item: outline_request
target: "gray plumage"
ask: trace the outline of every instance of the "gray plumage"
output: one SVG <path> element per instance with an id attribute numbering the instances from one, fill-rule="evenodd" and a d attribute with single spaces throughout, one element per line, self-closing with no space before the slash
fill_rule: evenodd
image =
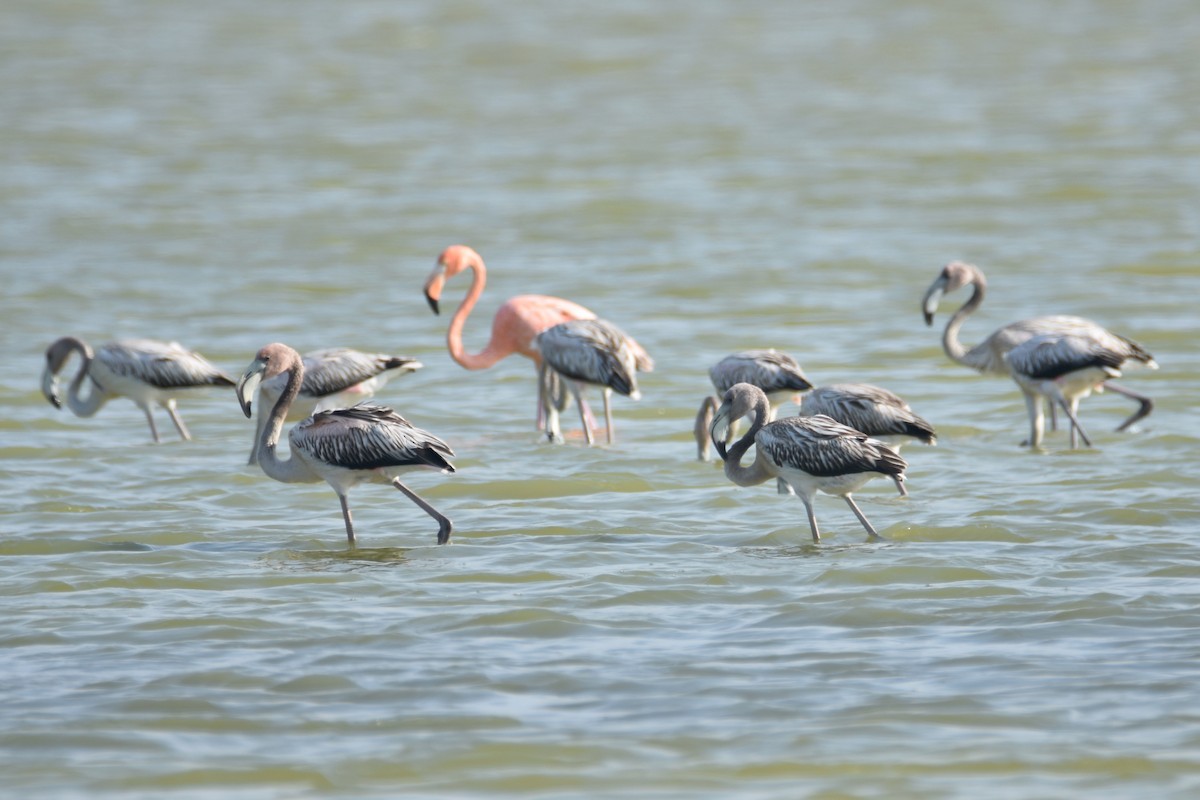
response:
<path id="1" fill-rule="evenodd" d="M 769 403 L 761 389 L 745 383 L 729 388 L 714 417 L 711 434 L 724 461 L 726 476 L 739 486 L 757 485 L 774 477 L 785 479 L 805 505 L 814 543 L 821 540 L 812 500 L 818 491 L 843 497 L 872 539 L 881 538 L 854 502 L 850 494 L 876 475 L 885 475 L 903 483 L 907 462 L 885 444 L 826 416 L 790 417 L 768 423 Z M 725 427 L 749 413 L 755 418 L 748 431 L 730 449 L 725 447 Z M 753 444 L 756 450 L 754 462 L 748 467 L 742 466 L 741 460 Z"/>
<path id="2" fill-rule="evenodd" d="M 738 383 L 748 383 L 761 389 L 770 397 L 773 393 L 784 392 L 793 394 L 811 389 L 812 385 L 803 372 L 797 360 L 788 354 L 771 349 L 743 351 L 726 356 L 708 369 L 710 378 L 719 396 Z"/>
<path id="3" fill-rule="evenodd" d="M 310 351 L 302 356 L 304 371 L 300 392 L 289 408 L 287 420 L 301 420 L 319 410 L 346 407 L 370 398 L 393 377 L 410 373 L 424 366 L 412 357 L 363 352 L 347 348 L 336 347 Z M 256 463 L 257 443 L 265 425 L 269 410 L 278 398 L 288 378 L 287 373 L 282 373 L 262 382 L 259 388 L 260 398 L 253 443 L 248 463 Z"/>
<path id="4" fill-rule="evenodd" d="M 390 467 L 426 467 L 451 473 L 456 471 L 448 459 L 454 455 L 449 445 L 429 432 L 415 427 L 392 409 L 368 401 L 343 409 L 332 409 L 316 413 L 294 426 L 289 433 L 289 443 L 312 458 L 333 466 L 351 470 L 371 470 Z"/>
<path id="5" fill-rule="evenodd" d="M 1041 397 L 1062 408 L 1071 422 L 1071 448 L 1077 447 L 1079 437 L 1089 448 L 1092 443 L 1077 418 L 1079 401 L 1093 392 L 1113 387 L 1106 381 L 1121 376 L 1121 368 L 1129 361 L 1139 362 L 1155 370 L 1157 365 L 1150 353 L 1137 343 L 1096 326 L 1095 331 L 1043 334 L 1033 337 L 1011 350 L 1005 357 L 1013 378 L 1025 395 L 1030 419 L 1031 433 L 1027 444 L 1035 447 L 1041 444 L 1044 428 Z"/>
<path id="6" fill-rule="evenodd" d="M 58 377 L 71 355 L 78 354 L 82 362 L 68 388 L 65 403 L 76 416 L 91 417 L 113 397 L 126 397 L 140 407 L 145 415 L 155 442 L 161 441 L 150 408 L 156 405 L 166 410 L 183 440 L 192 438 L 176 409 L 176 400 L 182 393 L 195 389 L 235 385 L 233 380 L 199 354 L 178 344 L 146 339 L 129 339 L 104 344 L 95 349 L 77 337 L 63 337 L 48 346 L 42 380 L 43 395 L 58 409 L 65 402 L 59 391 Z M 81 391 L 86 380 L 90 390 L 85 398 Z"/>
<path id="7" fill-rule="evenodd" d="M 362 482 L 391 484 L 439 523 L 437 543 L 448 543 L 453 527 L 450 520 L 399 480 L 399 475 L 412 469 L 427 468 L 446 473 L 454 472 L 451 447 L 434 435 L 414 426 L 390 408 L 372 403 L 318 412 L 294 426 L 289 435 L 290 457 L 279 459 L 277 449 L 288 410 L 299 393 L 305 369 L 300 355 L 286 345 L 276 343 L 261 348 L 235 388 L 243 413 L 249 418 L 260 385 L 282 374 L 287 377 L 256 443 L 256 459 L 265 474 L 281 482 L 313 483 L 324 480 L 338 493 L 349 543 L 356 539 L 347 497 L 349 490 Z"/>
<path id="8" fill-rule="evenodd" d="M 565 321 L 542 332 L 534 339 L 534 347 L 541 355 L 539 386 L 547 412 L 547 435 L 551 441 L 562 442 L 558 416 L 565 405 L 555 381 L 554 373 L 567 379 L 581 413 L 581 419 L 588 444 L 594 444 L 591 428 L 584 412 L 585 406 L 582 396 L 583 384 L 596 385 L 602 387 L 608 444 L 612 444 L 615 437 L 611 411 L 611 395 L 613 391 L 635 400 L 640 399 L 636 376 L 640 359 L 632 339 L 612 323 L 599 319 Z"/>
<path id="9" fill-rule="evenodd" d="M 804 416 L 823 414 L 873 437 L 909 437 L 930 445 L 936 444 L 936 431 L 930 423 L 913 412 L 904 400 L 889 390 L 869 384 L 847 383 L 819 387 L 802 397 L 800 414 Z"/>
<path id="10" fill-rule="evenodd" d="M 1018 321 L 997 329 L 985 339 L 968 350 L 959 340 L 959 332 L 966 319 L 982 305 L 987 289 L 987 279 L 979 267 L 962 261 L 952 261 L 945 266 L 926 291 L 922 301 L 922 312 L 927 325 L 932 325 L 941 297 L 966 286 L 973 286 L 971 297 L 952 315 L 942 335 L 943 349 L 949 358 L 984 374 L 1010 375 L 1010 368 L 1007 356 L 1012 350 L 1034 337 L 1046 335 L 1077 336 L 1086 338 L 1112 336 L 1109 332 L 1093 321 L 1081 317 L 1065 315 L 1041 316 Z M 1108 382 L 1107 388 L 1139 403 L 1139 409 L 1120 424 L 1116 430 L 1123 431 L 1152 412 L 1154 403 L 1149 397 L 1119 385 Z M 1053 425 L 1055 405 L 1047 398 Z"/>
<path id="11" fill-rule="evenodd" d="M 709 431 L 714 413 L 724 393 L 736 383 L 747 383 L 763 390 L 771 404 L 772 418 L 778 411 L 779 406 L 799 393 L 812 388 L 812 384 L 804 374 L 797 360 L 789 354 L 770 349 L 743 351 L 726 356 L 709 368 L 709 377 L 718 395 L 704 398 L 697 413 L 694 428 L 698 459 L 708 461 L 711 441 Z M 735 433 L 734 425 L 729 427 L 729 437 Z M 729 444 L 731 438 L 724 443 Z"/>

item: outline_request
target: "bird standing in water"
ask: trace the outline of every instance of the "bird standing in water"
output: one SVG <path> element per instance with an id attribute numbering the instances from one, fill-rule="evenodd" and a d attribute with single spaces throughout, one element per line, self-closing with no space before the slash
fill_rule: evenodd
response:
<path id="1" fill-rule="evenodd" d="M 547 412 L 547 431 L 550 441 L 562 442 L 558 421 L 559 412 L 565 407 L 565 399 L 553 397 L 558 375 L 566 379 L 581 411 L 581 420 L 588 446 L 595 441 L 583 410 L 582 388 L 585 383 L 602 387 L 608 444 L 613 444 L 615 435 L 611 411 L 611 395 L 613 391 L 637 401 L 641 396 L 636 382 L 637 354 L 633 340 L 613 324 L 603 320 L 593 319 L 562 323 L 542 332 L 535 340 L 535 347 L 542 357 L 539 375 L 539 386 Z"/>
<path id="2" fill-rule="evenodd" d="M 742 383 L 731 387 L 726 393 L 712 423 L 711 436 L 725 463 L 725 475 L 738 486 L 758 485 L 773 478 L 782 478 L 792 487 L 805 506 L 814 543 L 821 539 L 812 501 L 818 491 L 844 498 L 872 540 L 881 538 L 851 497 L 851 493 L 879 474 L 903 481 L 907 463 L 886 444 L 825 416 L 790 417 L 768 422 L 770 404 L 764 392 L 753 385 Z M 725 444 L 725 427 L 750 413 L 754 415 L 750 429 L 727 450 Z M 748 467 L 742 466 L 741 460 L 753 444 L 756 449 L 755 461 Z"/>
<path id="3" fill-rule="evenodd" d="M 236 392 L 244 414 L 251 417 L 253 396 L 260 383 L 285 373 L 288 378 L 270 413 L 258 443 L 257 460 L 265 475 L 284 483 L 315 483 L 325 480 L 339 496 L 348 540 L 352 545 L 356 538 L 347 498 L 350 488 L 366 482 L 392 485 L 439 523 L 437 544 L 447 544 L 452 532 L 452 521 L 401 482 L 398 475 L 411 470 L 424 468 L 450 474 L 456 470 L 448 459 L 455 454 L 444 441 L 410 423 L 391 409 L 370 403 L 318 412 L 295 425 L 289 433 L 290 458 L 279 460 L 277 450 L 288 408 L 301 390 L 304 368 L 300 355 L 290 347 L 277 343 L 263 347 L 237 383 Z"/>
<path id="4" fill-rule="evenodd" d="M 92 417 L 110 400 L 116 397 L 125 397 L 133 401 L 145 414 L 154 442 L 161 442 L 151 409 L 155 405 L 165 408 L 183 441 L 192 438 L 176 408 L 176 400 L 184 393 L 194 389 L 235 385 L 234 381 L 200 355 L 177 344 L 145 339 L 122 340 L 102 345 L 93 350 L 85 341 L 68 335 L 57 340 L 46 350 L 46 364 L 42 378 L 42 390 L 49 403 L 61 409 L 64 401 L 59 392 L 58 377 L 71 355 L 78 354 L 83 361 L 67 389 L 65 404 L 78 417 Z M 90 379 L 90 390 L 85 398 L 81 393 L 83 383 Z"/>
<path id="5" fill-rule="evenodd" d="M 1076 316 L 1060 315 L 1035 317 L 1012 323 L 996 330 L 984 340 L 968 350 L 959 339 L 959 331 L 968 316 L 980 307 L 985 297 L 987 283 L 983 271 L 975 265 L 960 261 L 952 261 L 946 265 L 927 290 L 922 302 L 922 311 L 927 325 L 931 325 L 942 296 L 968 285 L 974 287 L 971 296 L 951 317 L 944 330 L 942 338 L 943 348 L 949 358 L 984 374 L 1011 375 L 1011 370 L 1005 357 L 1011 350 L 1034 336 L 1049 335 L 1090 337 L 1107 333 L 1103 328 L 1090 320 Z M 1117 427 L 1116 431 L 1123 431 L 1152 412 L 1154 403 L 1149 397 L 1113 383 L 1108 383 L 1105 388 L 1139 402 L 1139 409 Z M 1053 425 L 1055 404 L 1050 404 Z"/>
<path id="6" fill-rule="evenodd" d="M 534 338 L 543 331 L 562 322 L 581 319 L 594 319 L 596 314 L 583 306 L 558 297 L 532 294 L 514 296 L 500 306 L 493 319 L 491 337 L 485 348 L 477 353 L 466 353 L 462 337 L 466 320 L 481 296 L 486 285 L 487 271 L 483 259 L 476 251 L 466 245 L 451 245 L 441 253 L 434 269 L 424 284 L 424 294 L 435 315 L 440 312 L 440 300 L 446 281 L 465 270 L 471 270 L 473 277 L 466 296 L 452 317 L 447 333 L 447 344 L 452 359 L 467 370 L 480 370 L 489 368 L 515 352 L 531 359 L 540 376 L 541 358 L 533 344 Z M 638 354 L 638 368 L 642 371 L 651 371 L 653 362 L 635 341 L 633 345 Z M 541 429 L 544 417 L 540 388 L 536 425 Z"/>

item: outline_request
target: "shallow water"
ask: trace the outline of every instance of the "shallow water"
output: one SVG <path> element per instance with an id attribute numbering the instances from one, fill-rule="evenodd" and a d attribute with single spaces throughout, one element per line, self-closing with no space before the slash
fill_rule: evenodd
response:
<path id="1" fill-rule="evenodd" d="M 53 0 L 0 7 L 3 346 L 0 435 L 0 586 L 7 600 L 0 628 L 0 760 L 7 792 L 23 797 L 967 797 L 1194 797 L 1200 788 L 1197 501 L 1200 140 L 1200 15 L 1186 2 L 1042 4 L 736 3 L 493 4 L 485 2 L 182 4 Z M 457 475 L 413 474 L 410 484 L 456 521 L 454 546 L 436 548 L 431 520 L 386 486 L 351 494 L 361 545 L 349 550 L 329 487 L 278 485 L 244 464 L 252 429 L 229 392 L 201 395 L 180 404 L 196 441 L 152 445 L 140 411 L 116 400 L 89 421 L 50 408 L 37 391 L 44 346 L 66 332 L 95 341 L 145 335 L 194 346 L 236 376 L 267 341 L 411 354 L 427 365 L 378 396 L 455 447 Z M 766 486 L 740 490 L 695 457 L 690 428 L 712 362 L 737 349 L 772 346 L 795 353 L 814 382 L 869 381 L 895 389 L 940 430 L 937 448 L 908 447 L 910 498 L 880 479 L 856 496 L 887 542 L 871 545 L 841 500 L 817 500 L 826 541 L 811 545 L 801 505 Z M 533 369 L 519 357 L 473 374 L 452 363 L 420 289 L 440 249 L 459 240 L 477 247 L 491 266 L 489 287 L 466 332 L 476 351 L 502 298 L 531 291 L 571 297 L 623 326 L 657 358 L 638 405 L 618 398 L 614 447 L 547 446 L 533 433 Z M 972 259 L 989 273 L 989 299 L 963 335 L 973 343 L 1004 322 L 1041 313 L 1079 313 L 1145 344 L 1163 368 L 1128 372 L 1122 383 L 1155 397 L 1156 411 L 1132 433 L 1113 433 L 1132 405 L 1111 393 L 1086 400 L 1082 414 L 1097 447 L 1072 453 L 1060 431 L 1036 454 L 1017 447 L 1027 423 L 1016 387 L 951 364 L 918 313 L 923 290 L 950 258 Z M 467 286 L 459 277 L 444 295 L 447 313 Z M 965 297 L 948 296 L 936 325 Z"/>

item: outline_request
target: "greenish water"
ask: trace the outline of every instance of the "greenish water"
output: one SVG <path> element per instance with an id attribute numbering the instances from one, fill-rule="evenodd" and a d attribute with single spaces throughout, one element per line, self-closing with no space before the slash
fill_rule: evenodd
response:
<path id="1" fill-rule="evenodd" d="M 3 273 L 0 465 L 0 673 L 0 793 L 22 798 L 595 797 L 1194 797 L 1200 790 L 1197 498 L 1200 256 L 1200 13 L 1188 2 L 820 3 L 168 3 L 49 0 L 0 7 L 0 269 Z M 336 499 L 328 487 L 278 485 L 244 464 L 252 429 L 228 392 L 181 404 L 196 441 L 153 446 L 139 410 L 116 400 L 90 421 L 53 410 L 37 391 L 44 347 L 67 332 L 98 342 L 131 335 L 180 340 L 238 374 L 261 345 L 279 339 L 303 351 L 333 344 L 419 356 L 426 369 L 390 384 L 378 397 L 454 446 L 457 475 L 414 475 L 410 483 L 456 521 L 454 546 L 437 549 L 430 520 L 386 486 L 352 493 L 361 547 L 347 550 Z M 741 490 L 695 458 L 690 429 L 712 363 L 732 350 L 773 346 L 795 354 L 816 383 L 861 380 L 893 388 L 939 428 L 938 448 L 908 447 L 910 498 L 877 480 L 856 496 L 888 543 L 871 545 L 840 500 L 817 500 L 826 542 L 812 546 L 801 505 L 766 486 Z M 480 350 L 499 302 L 527 291 L 567 296 L 623 326 L 657 359 L 638 404 L 618 399 L 615 447 L 547 446 L 533 432 L 534 371 L 519 357 L 473 374 L 452 363 L 420 287 L 444 245 L 472 244 L 491 267 L 489 288 L 467 327 L 468 350 Z M 1025 407 L 1011 381 L 977 376 L 947 360 L 918 312 L 922 291 L 950 258 L 978 262 L 991 278 L 988 300 L 963 333 L 972 343 L 1009 320 L 1045 313 L 1079 313 L 1145 344 L 1163 369 L 1129 372 L 1123 383 L 1156 398 L 1157 410 L 1132 433 L 1113 433 L 1131 405 L 1111 393 L 1084 401 L 1095 449 L 1070 452 L 1060 431 L 1040 454 L 1024 451 Z M 467 289 L 463 278 L 448 284 L 446 308 Z"/>

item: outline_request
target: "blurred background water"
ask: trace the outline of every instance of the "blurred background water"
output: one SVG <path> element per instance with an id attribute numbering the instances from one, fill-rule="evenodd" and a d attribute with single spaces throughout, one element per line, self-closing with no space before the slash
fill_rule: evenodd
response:
<path id="1" fill-rule="evenodd" d="M 0 448 L 0 674 L 0 795 L 46 797 L 1194 797 L 1200 790 L 1197 492 L 1200 256 L 1200 14 L 1192 2 L 663 2 L 139 2 L 132 0 L 12 0 L 0 6 L 0 269 L 3 277 Z M 413 475 L 410 484 L 456 520 L 454 545 L 438 549 L 430 519 L 386 486 L 352 494 L 361 546 L 349 551 L 329 487 L 278 485 L 244 463 L 252 428 L 227 390 L 181 404 L 196 441 L 152 445 L 141 412 L 119 400 L 88 421 L 51 408 L 37 390 L 45 346 L 62 335 L 178 339 L 237 376 L 262 344 L 282 340 L 302 351 L 335 345 L 418 356 L 426 368 L 389 385 L 378 398 L 452 443 L 459 473 Z M 827 541 L 811 545 L 801 505 L 766 486 L 740 490 L 695 457 L 690 425 L 717 358 L 751 346 L 791 351 L 817 384 L 857 379 L 893 388 L 940 429 L 937 448 L 908 447 L 910 499 L 877 480 L 857 498 L 889 542 L 872 546 L 840 500 L 817 500 Z M 420 291 L 439 251 L 455 241 L 475 246 L 491 267 L 489 287 L 467 326 L 467 349 L 480 350 L 502 299 L 529 291 L 570 297 L 620 324 L 657 358 L 640 403 L 616 400 L 618 440 L 611 448 L 549 447 L 533 431 L 534 370 L 515 356 L 485 373 L 458 368 Z M 1083 405 L 1096 448 L 1070 452 L 1060 431 L 1037 454 L 1021 449 L 1025 407 L 1010 380 L 977 376 L 942 355 L 939 328 L 963 296 L 949 296 L 934 330 L 923 326 L 918 301 L 942 265 L 955 257 L 975 261 L 990 275 L 989 299 L 963 332 L 970 343 L 1011 320 L 1050 312 L 1086 315 L 1147 346 L 1163 369 L 1130 372 L 1123 382 L 1156 398 L 1156 412 L 1129 434 L 1112 432 L 1132 406 L 1108 393 Z M 447 286 L 446 312 L 468 288 L 462 277 Z"/>

